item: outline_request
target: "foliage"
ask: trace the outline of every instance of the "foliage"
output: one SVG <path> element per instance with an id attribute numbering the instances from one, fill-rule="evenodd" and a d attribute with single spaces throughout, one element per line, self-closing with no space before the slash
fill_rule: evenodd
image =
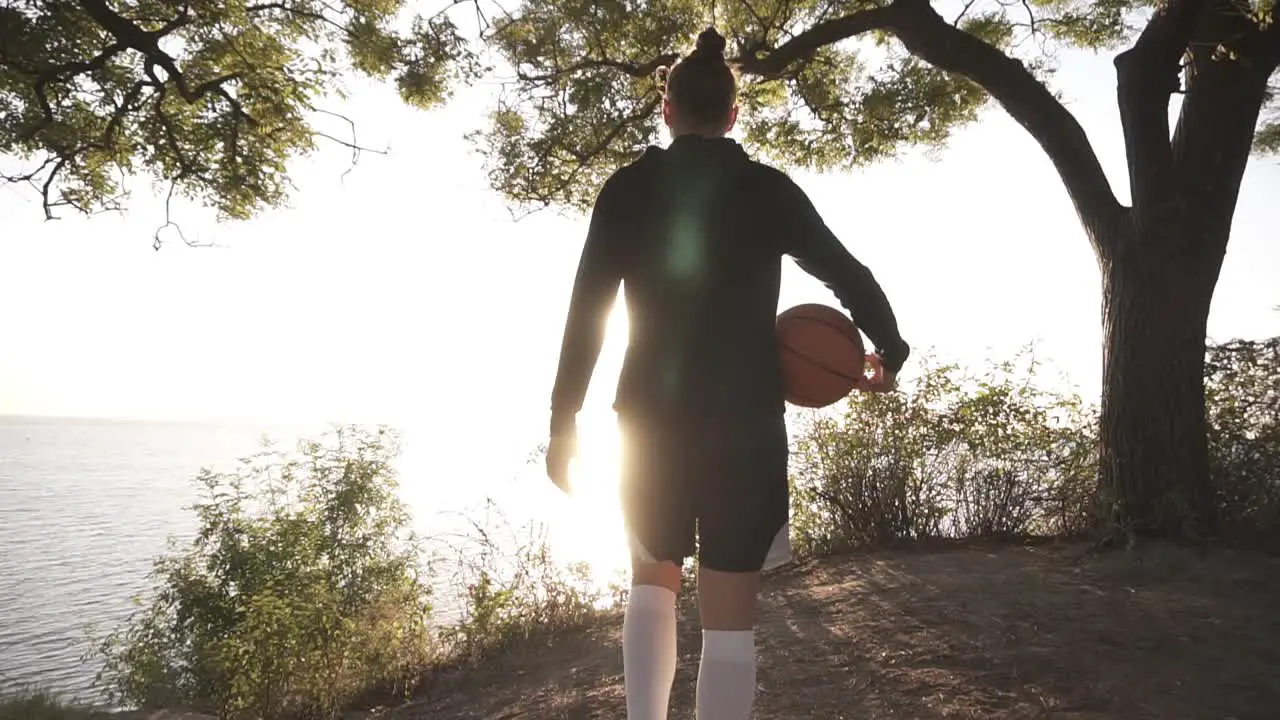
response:
<path id="1" fill-rule="evenodd" d="M 917 0 L 756 0 L 745 2 L 525 0 L 514 7 L 488 0 L 438 0 L 431 15 L 409 17 L 404 0 L 280 1 L 153 0 L 54 2 L 14 0 L 0 5 L 0 117 L 0 154 L 22 159 L 24 168 L 4 176 L 10 182 L 30 182 L 42 192 L 47 214 L 62 205 L 88 212 L 124 208 L 121 176 L 142 173 L 233 218 L 245 218 L 287 199 L 289 158 L 312 151 L 323 132 L 321 102 L 353 75 L 392 80 L 406 102 L 421 108 L 439 107 L 459 84 L 473 83 L 485 74 L 480 53 L 491 50 L 505 63 L 504 90 L 486 126 L 472 135 L 487 158 L 492 186 L 516 205 L 586 208 L 606 175 L 659 137 L 657 69 L 674 61 L 702 28 L 712 23 L 726 34 L 743 78 L 741 123 L 746 144 L 782 166 L 828 169 L 851 168 L 893 157 L 908 147 L 942 147 L 956 129 L 974 120 L 990 94 L 1023 120 L 1007 93 L 1014 85 L 1026 93 L 1025 68 L 1046 80 L 1059 47 L 1117 48 L 1150 25 L 1154 0 L 1055 0 L 948 2 Z M 1239 58 L 1256 38 L 1275 45 L 1274 2 L 1263 0 L 1232 16 L 1228 40 L 1190 44 L 1215 48 L 1216 57 Z M 1273 113 L 1256 134 L 1257 149 L 1273 151 L 1280 128 Z M 478 18 L 479 38 L 465 36 L 452 18 L 460 10 Z M 961 62 L 947 52 L 968 48 Z"/>
<path id="2" fill-rule="evenodd" d="M 16 156 L 26 168 L 4 176 L 8 182 L 29 182 L 41 190 L 47 215 L 61 205 L 88 212 L 123 208 L 121 175 L 141 173 L 170 186 L 169 192 L 197 199 L 229 218 L 243 219 L 287 199 L 287 160 L 314 149 L 316 137 L 330 137 L 316 125 L 327 111 L 318 104 L 350 75 L 392 79 L 405 102 L 427 109 L 446 101 L 454 84 L 475 78 L 479 71 L 476 55 L 447 15 L 406 17 L 404 0 L 379 0 L 247 2 L 243 0 L 92 0 L 45 2 L 18 0 L 0 4 L 0 156 Z"/>
<path id="3" fill-rule="evenodd" d="M 977 2 L 764 0 L 753 2 L 703 3 L 675 0 L 644 3 L 642 8 L 623 2 L 585 3 L 574 0 L 526 0 L 486 38 L 513 71 L 487 129 L 473 136 L 487 156 L 492 186 L 517 205 L 588 208 L 604 177 L 660 136 L 660 88 L 654 72 L 688 51 L 697 32 L 712 23 L 726 36 L 742 78 L 740 123 L 745 144 L 764 158 L 784 166 L 828 170 L 862 166 L 896 156 L 907 147 L 942 147 L 957 129 L 974 120 L 991 94 L 1035 133 L 1064 131 L 1034 126 L 1046 113 L 1070 117 L 1036 80 L 1046 80 L 1058 48 L 1113 49 L 1134 38 L 1159 4 L 1148 0 L 1032 0 L 1023 3 L 983 0 Z M 1274 8 L 1261 2 L 1252 14 L 1233 16 L 1236 43 L 1269 31 Z M 1266 149 L 1278 126 L 1272 122 L 1259 131 L 1259 149 Z"/>
<path id="4" fill-rule="evenodd" d="M 440 631 L 445 659 L 454 662 L 472 662 L 532 640 L 543 639 L 556 632 L 582 625 L 596 617 L 600 610 L 618 606 L 622 592 L 616 588 L 611 596 L 601 590 L 588 565 L 579 563 L 566 566 L 553 558 L 545 527 L 537 524 L 514 528 L 491 500 L 486 501 L 486 513 L 472 520 L 470 533 L 455 544 L 451 573 L 462 605 L 460 617 Z"/>
<path id="5" fill-rule="evenodd" d="M 1219 498 L 1219 510 L 1223 532 L 1230 536 L 1280 549 L 1280 337 L 1261 341 L 1237 340 L 1211 347 L 1206 358 L 1206 391 L 1210 430 L 1211 469 Z"/>
<path id="6" fill-rule="evenodd" d="M 955 366 L 923 362 L 917 379 L 900 394 L 852 396 L 836 413 L 813 413 L 798 431 L 792 457 L 793 529 L 798 553 L 825 554 L 854 548 L 951 537 L 1079 536 L 1095 529 L 1097 469 L 1093 459 L 1097 436 L 1097 410 L 1073 394 L 1041 388 L 1040 369 L 1033 356 L 1026 353 L 977 377 Z M 1210 346 L 1205 362 L 1212 481 L 1217 493 L 1221 530 L 1228 539 L 1257 547 L 1280 549 L 1280 337 L 1257 341 L 1239 340 Z"/>
<path id="7" fill-rule="evenodd" d="M 916 381 L 906 392 L 884 395 L 854 394 L 836 414 L 815 413 L 799 431 L 792 458 L 793 522 L 797 552 L 825 554 L 859 547 L 951 537 L 1012 537 L 1030 535 L 1078 535 L 1091 529 L 1096 471 L 1093 460 L 1096 440 L 1093 412 L 1078 397 L 1037 387 L 1039 367 L 1029 352 L 975 377 L 956 366 L 923 362 Z"/>
<path id="8" fill-rule="evenodd" d="M 222 717 L 333 717 L 352 697 L 374 685 L 403 686 L 429 658 L 428 592 L 419 563 L 420 550 L 408 529 L 409 516 L 396 494 L 397 480 L 392 463 L 398 451 L 395 435 L 389 431 L 342 427 L 324 439 L 301 441 L 295 454 L 265 449 L 228 475 L 204 470 L 197 479 L 204 496 L 194 507 L 201 529 L 191 545 L 156 561 L 154 595 L 118 630 L 101 642 L 102 674 L 114 701 L 148 707 L 181 705 L 213 708 Z"/>

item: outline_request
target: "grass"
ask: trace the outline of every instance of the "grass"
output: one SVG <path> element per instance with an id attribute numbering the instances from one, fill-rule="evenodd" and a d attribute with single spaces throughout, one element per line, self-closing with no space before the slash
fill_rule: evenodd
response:
<path id="1" fill-rule="evenodd" d="M 46 692 L 35 690 L 26 690 L 13 692 L 0 697 L 0 720 L 85 720 L 95 716 L 94 712 L 67 703 Z"/>

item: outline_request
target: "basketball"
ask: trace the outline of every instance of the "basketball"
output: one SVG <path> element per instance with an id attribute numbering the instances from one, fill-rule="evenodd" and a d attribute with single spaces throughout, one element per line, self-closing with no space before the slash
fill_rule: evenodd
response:
<path id="1" fill-rule="evenodd" d="M 780 347 L 780 363 L 786 401 L 794 405 L 811 408 L 827 407 L 850 394 L 856 383 L 864 374 L 867 360 L 865 349 L 860 332 L 848 315 L 832 307 L 820 304 L 801 304 L 785 310 L 777 318 L 776 329 Z"/>

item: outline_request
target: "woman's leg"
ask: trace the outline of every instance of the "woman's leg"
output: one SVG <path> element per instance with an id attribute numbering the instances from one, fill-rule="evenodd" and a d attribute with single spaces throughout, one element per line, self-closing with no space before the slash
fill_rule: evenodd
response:
<path id="1" fill-rule="evenodd" d="M 651 563 L 635 562 L 633 566 L 633 580 L 624 616 L 623 639 L 624 682 L 628 720 L 666 720 L 671 689 L 677 662 L 677 639 L 676 600 L 680 583 L 680 567 L 672 562 Z"/>
<path id="2" fill-rule="evenodd" d="M 702 652 L 697 685 L 697 720 L 749 720 L 753 715 L 756 687 L 755 627 L 757 623 L 762 570 L 774 546 L 786 531 L 789 497 L 786 474 L 787 454 L 785 427 L 780 418 L 734 429 L 734 434 L 716 449 L 717 468 L 709 468 L 700 489 L 698 522 L 699 548 L 698 600 L 703 630 Z"/>
<path id="3" fill-rule="evenodd" d="M 650 563 L 636 561 L 633 565 L 633 581 L 624 616 L 623 641 L 624 681 L 628 720 L 666 720 L 671 689 L 677 664 L 677 632 L 676 601 L 680 584 L 680 567 L 672 562 Z"/>
<path id="4" fill-rule="evenodd" d="M 722 572 L 700 567 L 698 579 L 698 599 L 703 631 L 701 656 L 697 684 L 697 720 L 748 720 L 753 712 L 756 686 L 756 662 L 754 636 L 760 580 L 759 572 Z"/>
<path id="5" fill-rule="evenodd" d="M 624 679 L 628 720 L 666 720 L 677 661 L 676 599 L 680 586 L 682 561 L 693 552 L 695 525 L 693 508 L 686 497 L 680 471 L 686 465 L 682 457 L 682 443 L 648 425 L 632 423 L 623 427 L 622 501 L 632 553 L 632 584 L 625 612 L 623 627 Z"/>

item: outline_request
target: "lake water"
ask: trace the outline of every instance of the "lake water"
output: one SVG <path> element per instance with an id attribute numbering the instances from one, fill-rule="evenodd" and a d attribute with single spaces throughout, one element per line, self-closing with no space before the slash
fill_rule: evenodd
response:
<path id="1" fill-rule="evenodd" d="M 118 624 L 132 610 L 131 597 L 147 589 L 152 558 L 165 551 L 167 538 L 188 539 L 195 530 L 194 517 L 184 508 L 197 498 L 191 480 L 202 466 L 230 471 L 236 459 L 255 452 L 264 433 L 289 444 L 298 436 L 316 436 L 325 426 L 262 426 L 0 417 L 0 686 L 35 685 L 65 697 L 96 698 L 92 683 L 97 666 L 81 662 L 89 625 L 104 631 Z M 547 521 L 562 531 L 551 538 L 566 560 L 593 561 L 603 575 L 616 572 L 623 554 L 621 536 L 599 536 L 600 523 L 585 522 L 582 510 L 560 502 L 526 462 L 531 443 L 458 450 L 446 457 L 425 442 L 430 433 L 404 430 L 401 469 L 402 494 L 413 510 L 418 531 L 442 537 L 465 531 L 468 513 L 492 495 L 513 527 L 532 520 Z M 598 517 L 609 502 L 598 500 L 589 513 Z M 466 456 L 467 471 L 460 471 L 457 455 Z M 597 487 L 597 499 L 608 493 L 607 487 Z M 450 456 L 456 469 L 445 471 Z"/>

